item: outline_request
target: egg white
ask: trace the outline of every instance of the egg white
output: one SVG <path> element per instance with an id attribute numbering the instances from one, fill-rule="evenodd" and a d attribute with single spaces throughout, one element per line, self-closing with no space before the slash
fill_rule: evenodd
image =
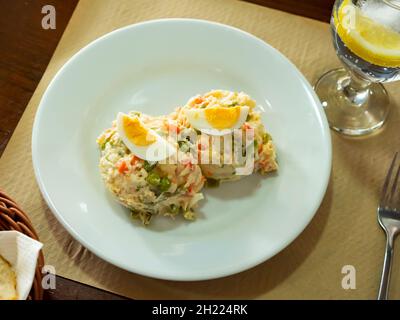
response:
<path id="1" fill-rule="evenodd" d="M 247 116 L 249 112 L 249 107 L 243 105 L 240 109 L 240 113 L 237 121 L 232 127 L 220 130 L 214 127 L 207 120 L 205 113 L 205 109 L 186 109 L 185 112 L 186 117 L 191 126 L 200 131 L 207 134 L 212 135 L 218 135 L 216 136 L 225 135 L 231 133 L 235 129 L 240 128 L 246 120 Z"/>
<path id="2" fill-rule="evenodd" d="M 175 151 L 174 147 L 165 139 L 158 134 L 153 130 L 149 128 L 146 128 L 149 134 L 153 135 L 155 138 L 157 140 L 147 146 L 139 146 L 133 143 L 127 136 L 124 129 L 123 124 L 123 117 L 128 115 L 120 112 L 117 116 L 117 131 L 123 142 L 130 151 L 136 156 L 140 158 L 151 162 L 160 161 L 165 159 L 172 155 Z M 139 120 L 144 128 L 146 126 L 139 119 Z"/>

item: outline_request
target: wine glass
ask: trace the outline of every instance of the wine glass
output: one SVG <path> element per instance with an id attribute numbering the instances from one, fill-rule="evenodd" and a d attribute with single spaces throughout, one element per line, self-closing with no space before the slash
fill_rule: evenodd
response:
<path id="1" fill-rule="evenodd" d="M 367 134 L 381 127 L 384 123 L 388 115 L 390 107 L 390 99 L 382 83 L 400 80 L 400 0 L 336 0 L 333 9 L 331 21 L 331 27 L 334 47 L 338 56 L 345 68 L 332 70 L 322 75 L 315 85 L 314 88 L 324 108 L 331 128 L 341 133 L 355 136 Z"/>

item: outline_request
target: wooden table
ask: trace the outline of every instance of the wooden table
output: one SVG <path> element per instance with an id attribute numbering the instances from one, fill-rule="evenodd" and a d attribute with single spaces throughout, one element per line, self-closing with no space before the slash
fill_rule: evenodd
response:
<path id="1" fill-rule="evenodd" d="M 0 21 L 0 157 L 4 150 L 26 106 L 37 86 L 76 6 L 78 0 L 0 0 L 0 10 L 1 14 Z M 277 9 L 327 22 L 329 21 L 334 0 L 249 0 L 251 2 Z M 55 300 L 68 299 L 123 299 L 122 297 L 57 276 L 57 289 L 46 292 L 45 299 Z M 56 10 L 56 29 L 43 29 L 41 23 L 43 16 L 42 7 L 46 5 L 53 5 Z"/>

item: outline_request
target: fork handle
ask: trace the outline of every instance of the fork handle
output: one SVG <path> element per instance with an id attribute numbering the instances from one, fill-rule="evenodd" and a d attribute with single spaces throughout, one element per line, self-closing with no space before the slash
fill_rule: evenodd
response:
<path id="1" fill-rule="evenodd" d="M 391 270 L 392 263 L 393 249 L 393 241 L 394 237 L 393 234 L 387 233 L 387 237 L 386 248 L 383 267 L 381 278 L 380 286 L 378 296 L 378 300 L 387 300 L 388 298 L 389 285 Z"/>

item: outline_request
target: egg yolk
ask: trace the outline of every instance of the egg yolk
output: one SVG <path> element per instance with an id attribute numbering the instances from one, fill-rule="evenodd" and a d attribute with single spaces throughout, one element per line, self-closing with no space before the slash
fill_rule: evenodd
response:
<path id="1" fill-rule="evenodd" d="M 156 141 L 156 137 L 149 132 L 141 123 L 138 118 L 132 118 L 128 116 L 123 116 L 123 127 L 127 138 L 134 144 L 138 146 L 148 146 Z"/>
<path id="2" fill-rule="evenodd" d="M 228 108 L 222 107 L 205 109 L 205 115 L 207 122 L 215 128 L 220 130 L 225 129 L 232 128 L 237 122 L 239 118 L 240 114 L 241 107 L 239 106 L 237 107 L 230 107 Z"/>

